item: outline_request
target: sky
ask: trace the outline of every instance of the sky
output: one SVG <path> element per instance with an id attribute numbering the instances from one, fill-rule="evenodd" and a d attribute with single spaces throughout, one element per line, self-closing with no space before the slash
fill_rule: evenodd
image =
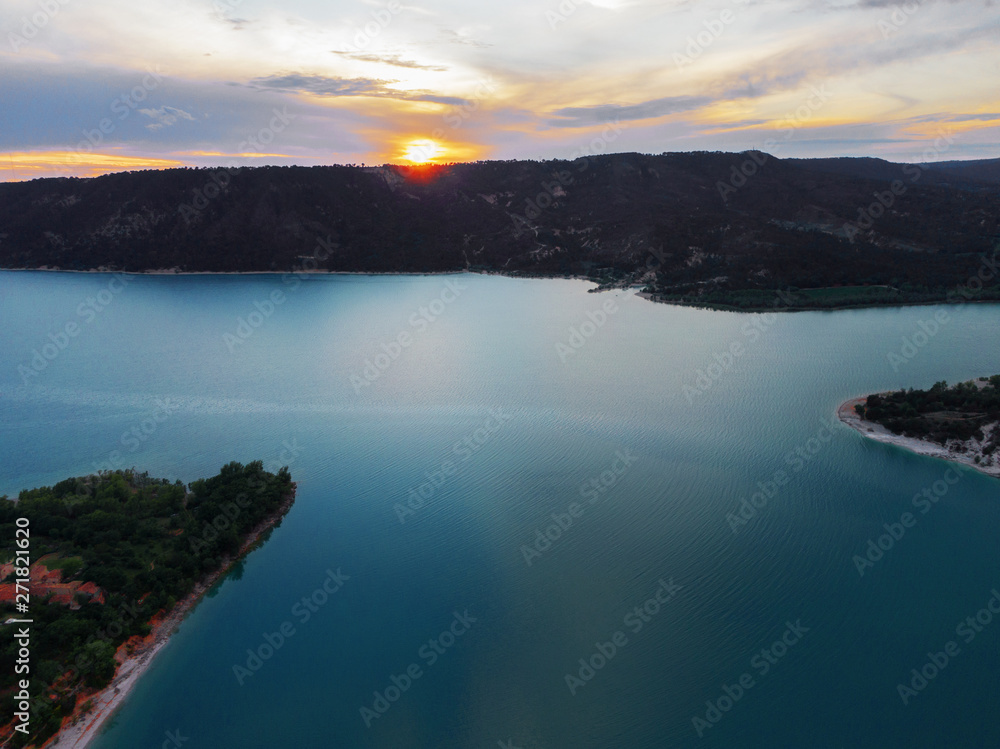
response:
<path id="1" fill-rule="evenodd" d="M 598 153 L 763 150 L 780 157 L 870 156 L 908 162 L 1000 157 L 1000 5 L 993 0 L 509 0 L 485 3 L 474 0 L 358 0 L 0 0 L 0 181 L 182 166 L 377 164 L 512 159 L 569 159 Z"/>

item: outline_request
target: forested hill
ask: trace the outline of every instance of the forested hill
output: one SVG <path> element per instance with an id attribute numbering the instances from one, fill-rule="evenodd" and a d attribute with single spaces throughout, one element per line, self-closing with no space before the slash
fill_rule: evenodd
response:
<path id="1" fill-rule="evenodd" d="M 583 274 L 606 280 L 649 283 L 662 295 L 692 301 L 782 289 L 866 286 L 880 296 L 939 297 L 975 274 L 1000 238 L 1000 160 L 915 166 L 870 159 L 781 160 L 759 152 L 739 153 L 614 154 L 567 161 L 503 161 L 420 167 L 277 167 L 130 172 L 90 179 L 60 178 L 0 184 L 0 267 L 81 269 L 217 271 L 286 271 L 309 268 L 349 271 L 434 271 L 472 269 L 544 275 Z"/>

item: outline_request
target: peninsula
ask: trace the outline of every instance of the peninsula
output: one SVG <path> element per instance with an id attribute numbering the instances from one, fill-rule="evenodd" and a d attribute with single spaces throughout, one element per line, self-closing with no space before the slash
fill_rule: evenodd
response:
<path id="1" fill-rule="evenodd" d="M 30 620 L 30 659 L 25 676 L 15 676 L 12 636 L 3 653 L 12 666 L 0 671 L 0 699 L 5 715 L 16 718 L 0 730 L 4 746 L 80 749 L 88 745 L 198 600 L 285 515 L 294 501 L 296 487 L 286 467 L 270 474 L 259 461 L 243 465 L 233 461 L 216 476 L 186 485 L 127 470 L 68 479 L 49 487 L 22 491 L 15 502 L 0 497 L 0 538 L 11 540 L 1 552 L 0 612 L 7 630 L 19 626 L 13 620 Z M 27 539 L 29 565 L 17 553 L 16 538 Z M 21 694 L 26 676 L 28 700 Z"/>
<path id="2" fill-rule="evenodd" d="M 942 380 L 927 390 L 903 390 L 875 394 L 846 401 L 838 410 L 840 420 L 870 439 L 903 447 L 919 454 L 942 458 L 966 465 L 994 477 L 1000 476 L 1000 374 L 950 386 Z"/>

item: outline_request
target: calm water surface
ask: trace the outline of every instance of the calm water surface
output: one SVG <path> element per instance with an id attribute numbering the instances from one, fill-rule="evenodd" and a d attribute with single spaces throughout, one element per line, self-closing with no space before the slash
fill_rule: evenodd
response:
<path id="1" fill-rule="evenodd" d="M 956 625 L 983 608 L 1000 585 L 1000 481 L 966 474 L 922 515 L 912 497 L 944 480 L 949 464 L 870 442 L 830 419 L 843 399 L 875 390 L 961 380 L 1000 371 L 1000 306 L 962 308 L 897 372 L 887 359 L 937 311 L 932 307 L 760 316 L 653 305 L 626 291 L 589 295 L 586 282 L 473 276 L 316 278 L 294 286 L 275 276 L 136 277 L 115 285 L 107 274 L 0 273 L 0 492 L 10 493 L 103 468 L 132 466 L 184 482 L 213 474 L 228 460 L 288 464 L 299 486 L 297 503 L 280 527 L 191 614 L 97 743 L 99 749 L 161 746 L 177 730 L 188 747 L 593 747 L 860 748 L 1000 746 L 1000 622 L 987 624 L 967 643 Z M 896 688 L 952 639 L 962 651 L 905 706 Z M 861 577 L 854 559 L 908 510 L 918 522 Z M 240 684 L 235 668 L 287 623 L 295 631 Z M 302 605 L 337 570 L 349 579 L 321 605 Z M 761 482 L 769 493 L 743 524 L 734 519 Z"/>

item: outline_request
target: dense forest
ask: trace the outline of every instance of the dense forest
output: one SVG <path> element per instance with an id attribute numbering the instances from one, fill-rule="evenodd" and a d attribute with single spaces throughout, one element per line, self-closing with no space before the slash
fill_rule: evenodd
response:
<path id="1" fill-rule="evenodd" d="M 0 267 L 77 269 L 287 272 L 301 270 L 408 272 L 478 270 L 527 275 L 580 275 L 606 285 L 640 284 L 659 299 L 737 309 L 830 307 L 940 301 L 961 292 L 965 300 L 1000 299 L 995 253 L 1000 241 L 1000 160 L 912 165 L 872 159 L 779 159 L 761 152 L 699 153 L 597 155 L 572 161 L 499 161 L 444 165 L 223 168 L 130 172 L 89 179 L 64 178 L 0 184 Z M 777 301 L 778 290 L 793 295 L 795 303 Z"/>
<path id="2" fill-rule="evenodd" d="M 983 429 L 1000 421 L 1000 375 L 963 383 L 949 387 L 943 380 L 927 390 L 902 390 L 888 394 L 867 396 L 866 404 L 855 406 L 861 418 L 878 423 L 897 434 L 928 440 L 944 445 L 950 440 L 968 441 L 972 438 L 986 442 L 981 452 L 985 456 L 992 455 L 1000 445 L 1000 429 L 992 429 L 988 439 Z"/>
<path id="3" fill-rule="evenodd" d="M 133 637 L 144 638 L 150 633 L 150 618 L 166 612 L 191 592 L 194 585 L 237 553 L 249 533 L 287 506 L 295 492 L 287 467 L 274 474 L 264 471 L 260 461 L 247 464 L 229 463 L 216 477 L 192 482 L 189 487 L 128 470 L 65 480 L 54 486 L 22 491 L 16 503 L 0 497 L 0 538 L 10 545 L 0 552 L 6 562 L 14 558 L 16 519 L 29 519 L 32 568 L 31 603 L 28 613 L 17 613 L 9 596 L 0 605 L 0 615 L 34 619 L 31 635 L 32 740 L 39 742 L 56 732 L 84 690 L 103 687 L 115 676 L 115 651 Z M 4 715 L 12 715 L 17 645 L 11 637 L 0 643 L 0 704 Z M 87 580 L 91 593 L 77 592 L 72 601 L 60 606 L 42 582 L 35 582 L 37 564 L 61 572 L 62 583 Z M 15 732 L 11 747 L 24 746 L 29 740 Z M 11 572 L 2 583 L 10 587 L 15 576 Z"/>

